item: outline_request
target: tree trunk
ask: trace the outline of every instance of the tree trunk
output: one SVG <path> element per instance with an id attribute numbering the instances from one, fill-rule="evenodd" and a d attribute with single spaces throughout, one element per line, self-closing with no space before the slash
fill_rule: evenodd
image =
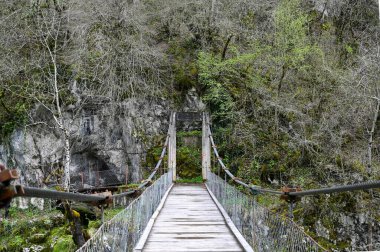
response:
<path id="1" fill-rule="evenodd" d="M 229 35 L 224 47 L 222 54 L 222 56 L 221 60 L 224 61 L 226 57 L 226 54 L 228 49 L 229 43 L 230 43 L 233 36 L 232 34 L 230 35 Z"/>
<path id="2" fill-rule="evenodd" d="M 369 134 L 368 147 L 368 157 L 367 172 L 369 177 L 371 178 L 372 176 L 372 156 L 373 138 L 375 131 L 380 108 L 380 100 L 377 100 L 376 108 L 375 111 L 372 123 L 371 130 Z M 371 250 L 373 249 L 373 223 L 372 218 L 373 214 L 372 212 L 373 208 L 372 204 L 373 198 L 373 192 L 372 188 L 369 192 L 371 196 L 371 198 L 368 209 L 369 209 L 370 213 L 369 223 L 368 240 L 368 249 Z"/>
<path id="3" fill-rule="evenodd" d="M 209 26 L 212 27 L 214 23 L 215 17 L 215 10 L 216 0 L 211 0 L 211 7 L 209 21 Z"/>
<path id="4" fill-rule="evenodd" d="M 215 18 L 214 17 L 215 10 L 216 0 L 212 0 L 211 3 L 211 19 Z"/>
<path id="5" fill-rule="evenodd" d="M 85 240 L 83 233 L 82 225 L 81 223 L 80 214 L 76 211 L 71 209 L 70 204 L 66 202 L 64 205 L 66 216 L 70 223 L 70 228 L 74 242 L 77 246 L 79 248 L 84 245 L 86 241 Z"/>
<path id="6" fill-rule="evenodd" d="M 278 137 L 279 123 L 279 118 L 278 105 L 281 92 L 282 85 L 287 71 L 287 66 L 285 63 L 282 67 L 282 71 L 280 79 L 278 84 L 276 96 L 276 100 L 275 115 L 275 128 L 276 138 Z"/>
<path id="7" fill-rule="evenodd" d="M 376 127 L 377 119 L 379 115 L 380 105 L 380 100 L 377 100 L 377 103 L 373 119 L 371 129 L 369 133 L 368 148 L 368 156 L 367 171 L 369 175 L 370 176 L 371 176 L 372 170 L 372 152 L 373 142 L 373 138 L 375 131 Z"/>
<path id="8" fill-rule="evenodd" d="M 68 131 L 66 128 L 64 131 L 64 143 L 65 141 L 64 150 L 65 154 L 64 171 L 64 189 L 65 191 L 69 191 L 70 185 L 70 168 L 71 158 L 70 147 L 70 143 Z"/>
<path id="9" fill-rule="evenodd" d="M 55 104 L 57 111 L 58 116 L 53 115 L 54 118 L 58 126 L 62 131 L 64 140 L 64 170 L 63 187 L 65 191 L 69 191 L 70 181 L 70 164 L 71 160 L 70 151 L 70 145 L 69 132 L 65 125 L 61 107 L 58 83 L 58 74 L 56 57 L 57 53 L 57 43 L 58 37 L 56 37 L 54 43 L 53 51 L 49 46 L 46 41 L 46 46 L 49 52 L 54 69 L 54 79 L 53 84 Z"/>

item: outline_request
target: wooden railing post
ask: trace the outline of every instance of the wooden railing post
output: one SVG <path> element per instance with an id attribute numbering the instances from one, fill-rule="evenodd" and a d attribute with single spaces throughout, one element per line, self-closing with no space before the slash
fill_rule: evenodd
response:
<path id="1" fill-rule="evenodd" d="M 170 127 L 169 134 L 169 143 L 168 162 L 168 168 L 173 170 L 173 181 L 176 181 L 176 114 L 174 111 L 171 116 L 171 122 L 169 126 Z"/>
<path id="2" fill-rule="evenodd" d="M 210 171 L 211 167 L 211 146 L 209 136 L 210 132 L 209 131 L 208 119 L 208 115 L 205 111 L 203 114 L 202 127 L 202 176 L 204 180 L 207 180 L 207 173 Z"/>

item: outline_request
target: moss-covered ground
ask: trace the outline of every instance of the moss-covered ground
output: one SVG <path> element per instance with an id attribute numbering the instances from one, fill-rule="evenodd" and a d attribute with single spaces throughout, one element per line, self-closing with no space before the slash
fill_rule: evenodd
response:
<path id="1" fill-rule="evenodd" d="M 42 211 L 33 207 L 25 210 L 19 209 L 15 207 L 11 207 L 9 217 L 0 221 L 0 252 L 15 252 L 24 251 L 35 252 L 39 251 L 44 252 L 70 252 L 76 250 L 76 246 L 74 243 L 71 235 L 69 226 L 63 214 L 59 211 L 54 209 Z M 90 221 L 86 232 L 90 235 L 94 234 L 101 224 L 100 217 L 96 220 Z M 105 221 L 110 219 L 124 208 L 118 207 L 116 208 L 105 209 L 104 215 Z"/>

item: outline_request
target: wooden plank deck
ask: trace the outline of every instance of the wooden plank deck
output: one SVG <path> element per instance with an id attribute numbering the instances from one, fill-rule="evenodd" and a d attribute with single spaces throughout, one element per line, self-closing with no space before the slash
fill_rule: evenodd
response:
<path id="1" fill-rule="evenodd" d="M 177 251 L 202 251 L 206 252 L 219 251 L 229 252 L 230 251 L 244 251 L 244 249 L 228 226 L 223 216 L 203 184 L 195 185 L 182 185 L 174 186 L 168 195 L 162 209 L 156 219 L 145 243 L 142 251 L 146 252 Z"/>

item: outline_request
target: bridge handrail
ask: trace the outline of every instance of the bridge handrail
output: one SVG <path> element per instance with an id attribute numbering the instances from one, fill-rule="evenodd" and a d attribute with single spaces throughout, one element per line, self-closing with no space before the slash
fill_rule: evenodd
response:
<path id="1" fill-rule="evenodd" d="M 289 196 L 294 198 L 299 197 L 316 195 L 321 194 L 328 194 L 333 193 L 350 191 L 359 190 L 366 190 L 371 189 L 380 188 L 380 180 L 369 181 L 361 183 L 352 184 L 346 185 L 339 185 L 330 187 L 300 191 L 287 191 L 285 190 L 279 191 L 271 189 L 263 188 L 253 185 L 249 185 L 233 175 L 225 165 L 222 159 L 219 154 L 215 143 L 212 134 L 210 124 L 207 117 L 207 122 L 208 134 L 211 144 L 214 153 L 220 165 L 226 174 L 235 182 L 250 190 L 253 194 L 262 193 L 266 193 L 278 195 Z"/>
<path id="2" fill-rule="evenodd" d="M 137 198 L 130 203 L 126 208 L 121 211 L 110 220 L 102 224 L 102 225 L 97 231 L 77 252 L 117 251 L 132 251 L 139 240 L 146 226 L 158 205 L 160 203 L 163 196 L 172 184 L 172 171 L 171 169 L 163 175 L 151 185 Z"/>
<path id="3" fill-rule="evenodd" d="M 326 250 L 311 237 L 299 226 L 295 222 L 288 218 L 272 212 L 267 208 L 258 203 L 252 195 L 245 194 L 241 192 L 235 187 L 227 183 L 217 175 L 209 171 L 207 175 L 208 177 L 206 184 L 209 189 L 215 196 L 228 214 L 236 227 L 253 249 L 260 252 L 281 251 L 308 251 L 317 252 Z"/>

